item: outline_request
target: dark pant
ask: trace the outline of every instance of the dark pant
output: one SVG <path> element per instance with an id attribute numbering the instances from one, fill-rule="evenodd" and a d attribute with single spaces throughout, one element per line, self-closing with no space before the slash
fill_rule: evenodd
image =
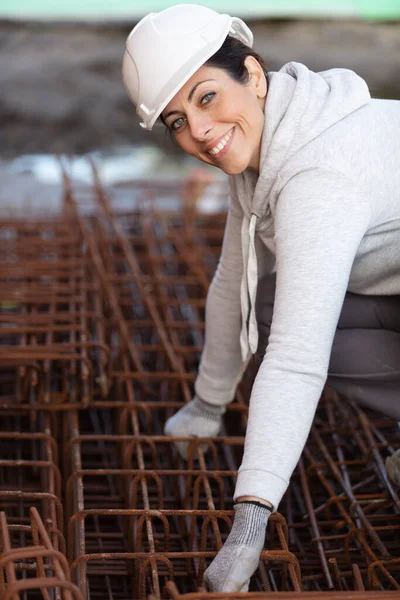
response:
<path id="1" fill-rule="evenodd" d="M 400 421 L 400 296 L 366 296 L 348 292 L 345 297 L 331 351 L 327 383 L 338 392 L 364 405 Z M 259 341 L 256 359 L 261 362 L 267 346 L 270 331 L 275 293 L 275 275 L 267 275 L 260 279 L 257 292 L 256 308 L 259 336 Z"/>

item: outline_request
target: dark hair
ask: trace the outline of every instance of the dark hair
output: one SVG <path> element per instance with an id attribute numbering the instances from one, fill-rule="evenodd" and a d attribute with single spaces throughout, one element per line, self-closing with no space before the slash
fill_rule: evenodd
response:
<path id="1" fill-rule="evenodd" d="M 249 73 L 245 65 L 245 61 L 248 56 L 252 56 L 260 63 L 267 80 L 267 86 L 269 86 L 269 75 L 265 65 L 264 60 L 260 55 L 251 48 L 247 46 L 238 39 L 228 36 L 218 51 L 205 62 L 205 65 L 222 69 L 228 73 L 234 81 L 244 84 L 248 83 L 249 79 Z"/>
<path id="2" fill-rule="evenodd" d="M 270 80 L 269 75 L 265 65 L 264 60 L 260 55 L 251 48 L 243 43 L 239 40 L 228 35 L 219 50 L 210 57 L 204 64 L 206 66 L 218 68 L 227 72 L 233 80 L 244 85 L 248 83 L 250 76 L 248 71 L 245 65 L 245 61 L 248 56 L 254 57 L 260 64 L 266 77 L 268 90 Z M 165 124 L 161 115 L 160 116 L 161 121 Z"/>

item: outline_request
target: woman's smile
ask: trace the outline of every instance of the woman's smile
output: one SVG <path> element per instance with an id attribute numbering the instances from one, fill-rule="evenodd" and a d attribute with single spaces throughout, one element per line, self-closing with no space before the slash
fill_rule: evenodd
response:
<path id="1" fill-rule="evenodd" d="M 231 146 L 233 141 L 235 128 L 234 127 L 224 136 L 223 136 L 209 144 L 207 149 L 207 153 L 211 156 L 213 160 L 220 160 L 229 150 Z"/>

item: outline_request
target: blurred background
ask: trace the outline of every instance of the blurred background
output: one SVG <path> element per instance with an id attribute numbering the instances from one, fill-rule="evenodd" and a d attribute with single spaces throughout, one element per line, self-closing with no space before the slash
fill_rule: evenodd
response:
<path id="1" fill-rule="evenodd" d="M 170 141 L 161 125 L 148 134 L 139 127 L 134 107 L 129 101 L 121 80 L 121 63 L 127 35 L 138 20 L 148 12 L 161 10 L 175 3 L 167 0 L 44 0 L 1 0 L 0 5 L 0 206 L 1 210 L 17 210 L 21 198 L 37 206 L 39 194 L 42 202 L 50 202 L 59 186 L 59 170 L 54 155 L 67 154 L 74 157 L 76 177 L 84 182 L 89 176 L 87 164 L 82 158 L 89 153 L 98 162 L 104 182 L 109 185 L 139 177 L 178 177 L 197 167 Z M 255 47 L 265 58 L 270 70 L 276 70 L 290 60 L 303 62 L 313 70 L 324 70 L 333 67 L 346 67 L 354 70 L 367 80 L 374 97 L 400 98 L 400 0 L 213 0 L 204 4 L 217 10 L 242 17 L 248 22 L 255 34 Z"/>

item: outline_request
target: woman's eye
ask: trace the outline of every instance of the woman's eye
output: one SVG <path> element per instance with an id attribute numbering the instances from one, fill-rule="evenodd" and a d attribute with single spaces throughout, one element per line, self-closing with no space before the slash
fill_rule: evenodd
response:
<path id="1" fill-rule="evenodd" d="M 206 94 L 201 98 L 201 104 L 207 104 L 215 95 L 215 93 L 214 92 L 210 92 Z"/>
<path id="2" fill-rule="evenodd" d="M 174 131 L 178 130 L 182 125 L 184 121 L 184 118 L 179 118 L 172 122 L 172 123 L 170 126 L 170 128 Z"/>

